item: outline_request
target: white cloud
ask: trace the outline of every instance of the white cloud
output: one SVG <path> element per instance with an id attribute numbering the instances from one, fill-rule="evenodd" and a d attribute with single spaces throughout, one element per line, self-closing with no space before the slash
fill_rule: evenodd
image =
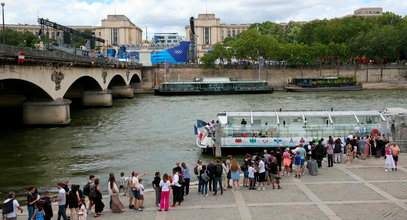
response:
<path id="1" fill-rule="evenodd" d="M 206 11 L 206 0 L 117 0 L 113 1 L 101 0 L 16 0 L 9 1 L 4 0 L 6 4 L 5 9 L 5 17 L 6 23 L 15 23 L 36 24 L 38 16 L 66 25 L 100 25 L 100 21 L 109 14 L 124 14 L 143 30 L 148 27 L 149 38 L 155 32 L 178 32 L 184 36 L 184 28 L 189 22 L 189 17 L 197 15 Z M 279 22 L 294 20 L 299 21 L 339 17 L 352 13 L 356 8 L 371 6 L 383 7 L 385 11 L 391 11 L 404 17 L 407 13 L 407 1 L 401 0 L 306 0 L 207 0 L 207 12 L 216 14 L 222 23 L 235 24 L 262 22 L 268 20 Z"/>

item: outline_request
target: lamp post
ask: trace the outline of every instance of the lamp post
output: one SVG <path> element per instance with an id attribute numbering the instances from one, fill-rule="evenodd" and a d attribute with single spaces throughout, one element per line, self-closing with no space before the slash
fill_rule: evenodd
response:
<path id="1" fill-rule="evenodd" d="M 5 29 L 4 14 L 4 9 L 5 3 L 3 2 L 1 2 L 2 10 L 2 17 L 3 31 L 3 44 L 5 44 Z"/>

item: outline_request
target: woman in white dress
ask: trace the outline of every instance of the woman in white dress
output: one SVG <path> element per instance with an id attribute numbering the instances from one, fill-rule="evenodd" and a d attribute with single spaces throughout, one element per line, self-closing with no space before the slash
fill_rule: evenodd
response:
<path id="1" fill-rule="evenodd" d="M 390 170 L 393 171 L 395 168 L 395 164 L 392 154 L 392 152 L 390 144 L 387 144 L 385 149 L 386 159 L 385 166 L 385 170 L 386 172 Z"/>

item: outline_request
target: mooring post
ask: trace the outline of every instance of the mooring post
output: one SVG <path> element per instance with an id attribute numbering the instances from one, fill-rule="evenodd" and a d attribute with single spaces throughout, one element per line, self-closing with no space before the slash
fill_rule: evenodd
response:
<path id="1" fill-rule="evenodd" d="M 220 158 L 222 157 L 221 148 L 221 138 L 223 135 L 223 131 L 221 126 L 218 122 L 216 125 L 215 123 L 215 156 L 216 158 Z"/>

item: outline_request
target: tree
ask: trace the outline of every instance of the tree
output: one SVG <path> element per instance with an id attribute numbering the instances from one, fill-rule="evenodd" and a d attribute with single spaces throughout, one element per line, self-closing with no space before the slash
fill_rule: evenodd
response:
<path id="1" fill-rule="evenodd" d="M 257 29 L 261 35 L 270 35 L 280 42 L 284 42 L 285 41 L 284 30 L 282 26 L 276 23 L 269 21 L 265 21 L 267 22 L 253 24 L 252 27 Z"/>
<path id="2" fill-rule="evenodd" d="M 40 39 L 36 36 L 30 32 L 20 32 L 10 29 L 6 29 L 5 32 L 6 44 L 9 45 L 15 46 L 24 47 L 34 48 L 36 43 L 37 45 L 40 41 Z M 1 31 L 0 34 L 0 39 L 3 39 L 3 31 Z"/>

